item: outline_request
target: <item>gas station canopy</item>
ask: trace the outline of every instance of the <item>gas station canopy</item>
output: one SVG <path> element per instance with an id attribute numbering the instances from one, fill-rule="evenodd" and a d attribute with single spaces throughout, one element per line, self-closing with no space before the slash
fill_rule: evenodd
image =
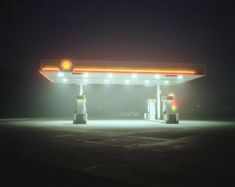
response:
<path id="1" fill-rule="evenodd" d="M 119 61 L 97 60 L 71 60 L 67 59 L 49 60 L 42 60 L 40 72 L 43 76 L 53 83 L 68 84 L 86 85 L 87 84 L 103 84 L 124 85 L 122 84 L 137 85 L 151 86 L 160 85 L 174 85 L 182 83 L 205 76 L 206 74 L 205 66 L 203 64 L 177 63 L 165 63 L 133 61 Z"/>

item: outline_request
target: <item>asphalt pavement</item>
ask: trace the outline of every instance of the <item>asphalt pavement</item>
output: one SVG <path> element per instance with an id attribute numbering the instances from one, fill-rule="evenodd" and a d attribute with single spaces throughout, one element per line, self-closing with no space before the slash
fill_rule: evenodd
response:
<path id="1" fill-rule="evenodd" d="M 180 124 L 165 124 L 153 121 L 135 120 L 89 120 L 88 125 L 73 125 L 71 120 L 65 119 L 50 119 L 43 118 L 39 119 L 4 119 L 0 120 L 0 152 L 1 186 L 146 186 L 226 186 L 230 185 L 235 186 L 235 122 L 229 121 L 180 121 Z"/>

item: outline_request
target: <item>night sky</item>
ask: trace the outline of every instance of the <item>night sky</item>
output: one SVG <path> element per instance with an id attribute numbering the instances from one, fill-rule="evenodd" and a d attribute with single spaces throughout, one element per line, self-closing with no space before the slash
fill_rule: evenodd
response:
<path id="1" fill-rule="evenodd" d="M 48 112 L 65 105 L 69 107 L 74 100 L 62 101 L 57 97 L 63 97 L 63 93 L 72 98 L 77 88 L 70 86 L 70 93 L 63 91 L 58 87 L 52 86 L 39 76 L 38 72 L 41 58 L 69 58 L 118 60 L 196 63 L 207 64 L 207 77 L 190 82 L 175 88 L 182 106 L 182 111 L 191 111 L 199 110 L 206 117 L 217 117 L 235 118 L 235 90 L 234 86 L 235 78 L 235 13 L 233 4 L 225 1 L 145 1 L 55 1 L 1 1 L 1 32 L 0 95 L 0 117 L 35 116 L 42 116 L 49 113 L 55 115 L 59 113 Z M 152 94 L 147 87 L 146 93 Z M 66 111 L 60 110 L 65 113 L 72 109 Z"/>

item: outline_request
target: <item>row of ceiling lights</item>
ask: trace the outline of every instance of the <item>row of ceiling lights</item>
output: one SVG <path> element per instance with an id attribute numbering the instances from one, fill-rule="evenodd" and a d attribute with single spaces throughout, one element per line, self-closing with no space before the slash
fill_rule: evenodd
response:
<path id="1" fill-rule="evenodd" d="M 105 79 L 104 82 L 105 84 L 109 84 L 110 82 L 110 80 L 109 79 Z M 129 78 L 128 80 L 127 78 L 125 81 L 124 79 L 124 84 L 129 84 L 130 82 Z M 68 82 L 68 79 L 64 78 L 61 80 L 65 83 Z M 88 79 L 84 79 L 83 81 L 84 83 L 88 83 L 89 82 Z M 149 84 L 150 82 L 150 80 L 145 80 L 145 82 L 144 80 L 145 84 Z M 170 82 L 167 80 L 165 80 L 164 83 L 167 84 Z"/>
<path id="2" fill-rule="evenodd" d="M 64 73 L 62 72 L 60 72 L 56 75 L 59 77 L 64 77 Z M 138 78 L 138 75 L 136 74 L 131 74 L 131 78 Z M 88 76 L 89 78 L 89 74 L 88 73 L 84 73 L 83 75 L 82 73 L 82 76 L 87 78 Z M 162 76 L 158 74 L 153 77 L 156 79 L 158 79 Z M 113 78 L 113 74 L 109 74 L 108 73 L 107 78 Z M 181 75 L 177 75 L 178 80 L 179 79 L 183 79 L 183 76 Z"/>
<path id="3" fill-rule="evenodd" d="M 109 79 L 112 78 L 113 78 L 113 74 L 108 74 L 107 77 L 108 79 L 105 79 L 104 82 L 105 84 L 109 84 L 110 82 L 110 80 Z M 64 73 L 62 72 L 60 72 L 56 75 L 59 77 L 64 77 Z M 136 74 L 131 74 L 131 78 L 136 78 L 139 76 Z M 127 78 L 125 81 L 124 79 L 124 84 L 129 84 L 130 82 L 129 78 L 128 80 Z M 88 73 L 84 73 L 82 76 L 86 78 L 90 76 L 89 75 Z M 156 75 L 154 76 L 156 80 L 157 79 L 158 79 L 162 76 L 160 75 Z M 178 75 L 177 78 L 179 79 L 183 79 L 183 76 L 182 75 Z M 69 80 L 65 78 L 64 78 L 61 80 L 65 83 Z M 150 80 L 145 80 L 145 84 L 149 84 L 150 82 Z M 85 78 L 84 83 L 88 83 L 88 79 L 86 79 Z M 167 84 L 170 82 L 167 80 L 165 80 L 164 83 Z"/>
<path id="4" fill-rule="evenodd" d="M 131 81 L 128 79 L 127 79 L 122 82 L 125 84 L 130 84 Z M 110 80 L 109 79 L 105 79 L 104 82 L 105 84 L 109 84 L 110 82 Z M 144 83 L 146 84 L 150 84 L 151 83 L 150 80 L 145 80 Z M 164 83 L 167 84 L 170 82 L 167 80 L 165 80 Z M 88 83 L 88 80 L 86 79 L 83 81 L 86 83 Z"/>

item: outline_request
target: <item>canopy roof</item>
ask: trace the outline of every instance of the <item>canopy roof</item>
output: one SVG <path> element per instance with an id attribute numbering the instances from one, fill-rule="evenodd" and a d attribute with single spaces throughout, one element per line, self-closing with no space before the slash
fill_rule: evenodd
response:
<path id="1" fill-rule="evenodd" d="M 137 85 L 154 86 L 158 84 L 163 85 L 173 85 L 182 83 L 205 76 L 206 74 L 205 66 L 203 64 L 175 63 L 160 63 L 154 62 L 132 61 L 118 61 L 96 60 L 74 60 L 64 59 L 50 60 L 42 60 L 41 68 L 40 69 L 40 73 L 50 81 L 54 83 L 67 84 L 109 84 L 120 85 L 124 84 Z"/>

